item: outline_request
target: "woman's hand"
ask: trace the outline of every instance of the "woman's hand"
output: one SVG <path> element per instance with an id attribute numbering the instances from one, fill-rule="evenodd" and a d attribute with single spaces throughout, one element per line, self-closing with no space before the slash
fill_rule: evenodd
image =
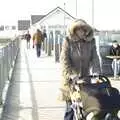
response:
<path id="1" fill-rule="evenodd" d="M 83 78 L 81 78 L 77 75 L 72 75 L 71 74 L 69 83 L 72 84 L 81 84 L 85 82 Z"/>

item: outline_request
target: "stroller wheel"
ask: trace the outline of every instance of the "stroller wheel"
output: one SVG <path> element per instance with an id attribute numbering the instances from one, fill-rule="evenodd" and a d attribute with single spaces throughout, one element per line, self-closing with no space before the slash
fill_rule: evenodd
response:
<path id="1" fill-rule="evenodd" d="M 105 117 L 105 120 L 112 120 L 112 115 L 109 113 L 107 113 Z"/>
<path id="2" fill-rule="evenodd" d="M 94 116 L 94 114 L 95 113 L 91 112 L 87 115 L 86 120 L 92 120 Z"/>
<path id="3" fill-rule="evenodd" d="M 92 111 L 86 114 L 86 120 L 99 120 L 98 118 L 100 117 L 98 116 L 99 115 L 99 110 L 95 109 Z M 100 120 L 101 120 L 101 119 Z"/>

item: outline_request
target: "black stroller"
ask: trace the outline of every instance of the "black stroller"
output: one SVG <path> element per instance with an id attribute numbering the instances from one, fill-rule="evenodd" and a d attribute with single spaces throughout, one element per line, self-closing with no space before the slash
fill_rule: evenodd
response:
<path id="1" fill-rule="evenodd" d="M 71 80 L 70 84 L 71 86 L 71 93 L 70 93 L 72 104 L 71 106 L 74 112 L 74 119 L 77 120 L 120 120 L 118 116 L 118 113 L 120 109 L 120 96 L 119 92 L 116 88 L 112 87 L 110 82 L 108 78 L 105 76 L 100 75 L 96 76 L 89 76 L 84 79 L 86 80 L 87 78 L 87 82 L 80 83 L 82 82 L 80 80 L 74 81 Z"/>

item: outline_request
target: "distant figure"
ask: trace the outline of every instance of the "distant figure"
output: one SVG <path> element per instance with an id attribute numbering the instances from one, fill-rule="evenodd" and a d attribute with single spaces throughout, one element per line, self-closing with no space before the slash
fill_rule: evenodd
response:
<path id="1" fill-rule="evenodd" d="M 40 57 L 41 53 L 41 45 L 44 39 L 43 36 L 42 32 L 41 32 L 38 28 L 36 32 L 33 36 L 33 48 L 35 44 L 36 45 L 36 49 L 37 57 Z"/>
<path id="2" fill-rule="evenodd" d="M 116 40 L 115 39 L 112 43 L 112 46 L 110 48 L 110 55 L 113 56 L 120 56 L 120 46 Z M 117 76 L 120 72 L 120 59 L 117 60 L 117 66 L 116 68 Z M 115 60 L 113 60 L 112 65 L 113 72 L 115 69 Z"/>
<path id="3" fill-rule="evenodd" d="M 44 39 L 47 38 L 46 30 L 44 28 L 43 35 Z"/>
<path id="4" fill-rule="evenodd" d="M 47 38 L 46 29 L 44 29 L 43 32 L 43 36 L 44 40 L 43 45 L 43 50 L 45 50 L 47 46 Z"/>
<path id="5" fill-rule="evenodd" d="M 27 49 L 30 48 L 30 42 L 31 36 L 28 30 L 26 35 L 25 33 L 25 38 L 27 42 Z"/>

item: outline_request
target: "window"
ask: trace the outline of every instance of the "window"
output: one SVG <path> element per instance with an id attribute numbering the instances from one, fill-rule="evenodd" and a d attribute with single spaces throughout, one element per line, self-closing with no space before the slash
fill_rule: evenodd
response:
<path id="1" fill-rule="evenodd" d="M 12 26 L 12 30 L 16 30 L 16 26 Z"/>

